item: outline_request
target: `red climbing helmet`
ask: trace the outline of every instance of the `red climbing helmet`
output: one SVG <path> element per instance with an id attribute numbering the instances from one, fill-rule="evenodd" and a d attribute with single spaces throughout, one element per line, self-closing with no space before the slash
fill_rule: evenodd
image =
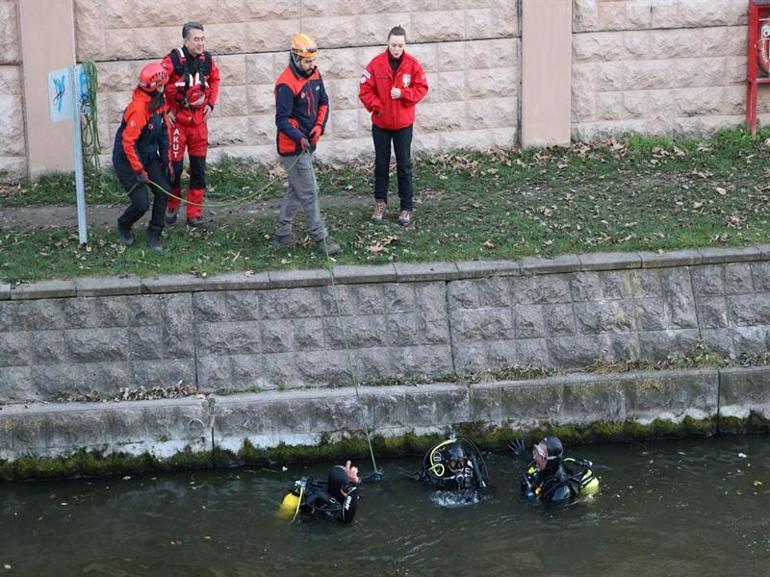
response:
<path id="1" fill-rule="evenodd" d="M 139 79 L 138 86 L 148 92 L 153 92 L 160 86 L 165 86 L 169 79 L 169 75 L 168 70 L 160 63 L 157 62 L 151 63 L 143 67 L 139 75 Z"/>

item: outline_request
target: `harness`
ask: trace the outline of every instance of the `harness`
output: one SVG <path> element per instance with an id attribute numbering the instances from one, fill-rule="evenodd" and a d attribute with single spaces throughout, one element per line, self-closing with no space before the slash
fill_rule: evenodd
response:
<path id="1" fill-rule="evenodd" d="M 195 73 L 199 76 L 201 88 L 204 92 L 207 87 L 207 79 L 211 72 L 212 66 L 212 56 L 208 51 L 204 51 L 202 61 L 200 58 L 190 59 L 186 57 L 182 48 L 176 48 L 169 53 L 169 57 L 172 63 L 174 74 L 184 79 L 184 91 L 176 97 L 181 107 L 190 108 L 190 103 L 186 102 L 188 93 Z M 193 67 L 197 64 L 197 70 Z"/>

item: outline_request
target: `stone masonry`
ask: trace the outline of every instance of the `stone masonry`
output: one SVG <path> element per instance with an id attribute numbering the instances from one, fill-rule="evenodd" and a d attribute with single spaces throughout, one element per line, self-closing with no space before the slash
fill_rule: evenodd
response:
<path id="1" fill-rule="evenodd" d="M 453 373 L 524 365 L 575 368 L 597 361 L 661 360 L 672 354 L 690 352 L 700 338 L 724 355 L 766 352 L 770 347 L 770 253 L 765 246 L 742 249 L 688 251 L 666 254 L 624 254 L 563 256 L 555 260 L 525 259 L 521 262 L 339 267 L 336 273 L 339 314 L 326 271 L 278 272 L 247 276 L 239 272 L 201 280 L 185 275 L 144 279 L 89 279 L 0 288 L 0 402 L 65 400 L 93 393 L 109 399 L 128 389 L 189 385 L 202 392 L 334 387 L 351 384 L 350 366 L 362 384 L 386 383 L 407 375 L 432 375 L 434 379 Z"/>
<path id="2" fill-rule="evenodd" d="M 681 135 L 700 136 L 718 129 L 735 127 L 743 121 L 745 112 L 746 44 L 747 0 L 575 0 L 573 18 L 573 62 L 572 75 L 573 107 L 573 137 L 578 140 L 587 140 L 633 132 L 676 136 Z M 765 90 L 760 90 L 759 117 L 766 121 L 770 111 Z"/>
<path id="3" fill-rule="evenodd" d="M 0 181 L 8 175 L 15 176 L 23 173 L 26 166 L 26 152 L 21 75 L 21 54 L 18 30 L 17 0 L 0 0 L 0 34 L 3 39 L 3 48 L 0 52 L 0 131 L 4 136 L 0 144 Z"/>
<path id="4" fill-rule="evenodd" d="M 410 52 L 420 59 L 428 76 L 431 91 L 418 108 L 414 150 L 435 151 L 461 147 L 509 146 L 516 140 L 519 85 L 519 21 L 516 0 L 452 0 L 438 4 L 430 1 L 359 2 L 250 2 L 243 0 L 202 0 L 193 4 L 179 0 L 171 2 L 75 0 L 79 60 L 95 59 L 99 75 L 100 137 L 110 148 L 122 112 L 129 100 L 138 70 L 149 59 L 156 59 L 181 42 L 181 22 L 197 18 L 205 24 L 209 50 L 214 54 L 222 70 L 221 100 L 209 124 L 212 159 L 225 155 L 255 158 L 261 164 L 275 161 L 274 81 L 288 62 L 288 46 L 293 35 L 301 30 L 315 35 L 321 48 L 319 63 L 331 100 L 331 119 L 318 154 L 323 161 L 348 160 L 372 156 L 370 119 L 357 97 L 361 72 L 370 59 L 384 48 L 387 31 L 397 23 L 406 27 Z"/>

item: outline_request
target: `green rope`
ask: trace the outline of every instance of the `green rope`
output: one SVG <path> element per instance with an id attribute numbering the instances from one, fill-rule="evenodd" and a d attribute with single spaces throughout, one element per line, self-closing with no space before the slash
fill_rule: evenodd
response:
<path id="1" fill-rule="evenodd" d="M 98 120 L 97 97 L 98 77 L 95 63 L 91 60 L 86 60 L 81 65 L 86 81 L 87 89 L 80 102 L 80 117 L 82 137 L 83 160 L 85 165 L 91 168 L 96 175 L 101 175 L 100 155 L 102 150 L 98 132 Z"/>
<path id="2" fill-rule="evenodd" d="M 328 271 L 330 275 L 332 295 L 336 307 L 338 326 L 341 333 L 345 352 L 345 356 L 348 367 L 348 371 L 353 381 L 355 389 L 358 408 L 361 416 L 362 425 L 363 425 L 373 469 L 373 475 L 378 475 L 381 479 L 382 472 L 378 469 L 373 449 L 370 431 L 368 426 L 360 391 L 360 383 L 354 366 L 348 338 L 342 319 L 342 311 L 333 268 L 333 260 L 329 254 L 327 245 L 328 231 L 323 240 L 323 245 Z M 320 205 L 318 192 L 317 180 L 314 189 L 314 206 L 317 220 L 321 222 Z M 310 166 L 314 181 L 316 180 L 313 164 L 311 159 Z M 310 155 L 309 150 L 306 154 Z"/>
<path id="3" fill-rule="evenodd" d="M 333 268 L 333 260 L 328 253 L 327 239 L 328 235 L 323 238 L 323 245 L 328 271 L 330 275 L 332 294 L 336 308 L 338 324 L 342 337 L 348 371 L 353 381 L 356 394 L 357 404 L 363 425 L 373 469 L 373 476 L 381 478 L 383 473 L 378 469 L 373 449 L 371 438 L 360 390 L 361 386 L 354 366 L 348 337 L 342 319 L 342 310 Z M 225 207 L 242 202 L 260 193 L 273 183 L 279 176 L 267 183 L 263 189 L 252 195 L 226 203 L 213 204 L 208 202 L 205 206 L 214 207 Z M 201 204 L 190 202 L 169 192 L 153 181 L 149 181 L 151 185 L 168 196 L 174 198 L 191 205 L 202 206 Z M 320 203 L 318 195 L 317 181 L 314 190 L 314 207 L 317 219 L 321 221 L 320 208 Z M 296 156 L 295 160 L 284 170 L 288 174 L 296 165 L 304 154 L 310 154 L 309 150 Z M 315 181 L 315 173 L 311 158 L 311 170 Z M 129 190 L 129 194 L 137 187 L 138 183 Z"/>
<path id="4" fill-rule="evenodd" d="M 234 199 L 232 201 L 217 203 L 213 202 L 197 203 L 186 199 L 170 192 L 154 181 L 150 180 L 149 184 L 170 198 L 176 199 L 182 203 L 192 206 L 215 208 L 225 208 L 246 202 L 260 195 L 265 192 L 276 182 L 281 178 L 280 174 L 267 182 L 264 186 L 253 193 L 246 196 Z M 286 171 L 292 170 L 301 157 L 298 155 Z M 139 184 L 138 182 L 126 193 L 130 195 Z"/>

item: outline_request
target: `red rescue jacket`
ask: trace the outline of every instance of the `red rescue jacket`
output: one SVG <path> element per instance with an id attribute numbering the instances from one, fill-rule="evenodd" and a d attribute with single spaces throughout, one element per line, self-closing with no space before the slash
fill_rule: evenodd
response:
<path id="1" fill-rule="evenodd" d="M 363 72 L 360 82 L 359 98 L 369 112 L 374 125 L 387 130 L 396 130 L 410 126 L 415 122 L 415 105 L 429 92 L 425 73 L 419 61 L 408 53 L 403 53 L 399 67 L 394 74 L 389 61 L 389 52 L 387 48 L 383 53 L 373 58 Z M 391 99 L 390 93 L 392 87 L 400 88 L 402 92 L 401 99 Z"/>
<path id="2" fill-rule="evenodd" d="M 190 126 L 201 124 L 205 120 L 203 115 L 207 106 L 214 107 L 218 100 L 220 81 L 220 72 L 213 58 L 209 52 L 205 52 L 196 59 L 192 58 L 186 48 L 182 47 L 173 50 L 163 58 L 162 63 L 169 71 L 170 77 L 165 92 L 169 112 L 173 114 L 175 121 Z"/>
<path id="3" fill-rule="evenodd" d="M 138 88 L 134 90 L 131 101 L 124 111 L 121 124 L 116 134 L 113 151 L 113 163 L 123 165 L 128 164 L 136 174 L 146 171 L 153 159 L 161 162 L 164 166 L 168 161 L 168 154 L 169 146 L 167 124 L 165 120 L 165 106 L 151 110 L 151 95 Z"/>
<path id="4" fill-rule="evenodd" d="M 309 139 L 309 134 L 314 125 L 320 126 L 323 134 L 329 116 L 329 101 L 320 72 L 317 68 L 308 76 L 302 73 L 291 60 L 276 82 L 275 91 L 276 109 L 275 120 L 277 128 L 276 144 L 279 155 L 283 156 L 298 155 L 301 151 L 300 143 L 303 138 Z"/>

